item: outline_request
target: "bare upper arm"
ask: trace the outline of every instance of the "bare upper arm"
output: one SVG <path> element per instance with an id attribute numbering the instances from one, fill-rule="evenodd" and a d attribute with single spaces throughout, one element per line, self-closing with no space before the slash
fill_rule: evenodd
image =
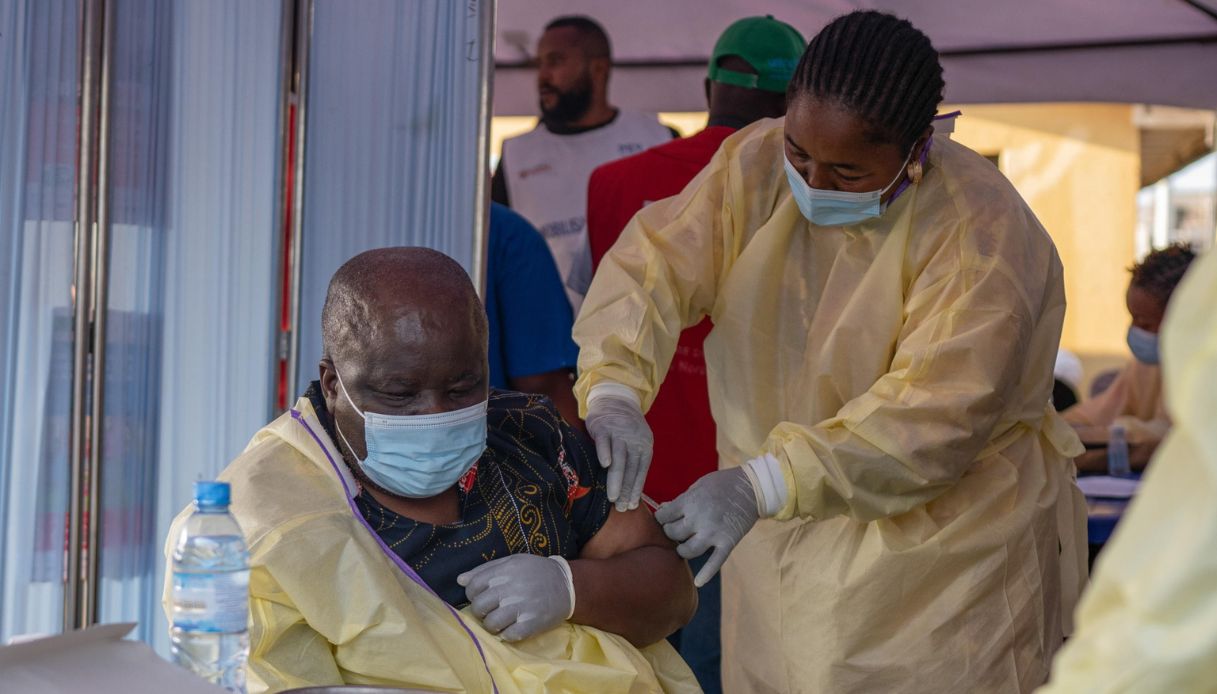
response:
<path id="1" fill-rule="evenodd" d="M 597 533 L 583 547 L 580 553 L 580 559 L 606 559 L 640 547 L 654 546 L 674 550 L 674 545 L 663 532 L 661 527 L 646 507 L 641 507 L 625 512 L 610 510 L 608 519 Z"/>

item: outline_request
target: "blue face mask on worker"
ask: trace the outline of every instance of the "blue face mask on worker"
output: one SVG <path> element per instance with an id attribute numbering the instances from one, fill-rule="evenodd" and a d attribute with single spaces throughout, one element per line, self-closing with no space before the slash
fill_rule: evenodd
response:
<path id="1" fill-rule="evenodd" d="M 416 415 L 389 415 L 361 411 L 351 400 L 339 375 L 335 370 L 342 394 L 364 421 L 366 456 L 359 464 L 371 481 L 388 491 L 409 498 L 428 498 L 438 495 L 456 484 L 478 459 L 486 448 L 487 432 L 487 400 L 463 409 L 436 414 Z M 335 426 L 351 454 L 356 454 L 335 420 Z"/>
<path id="2" fill-rule="evenodd" d="M 901 179 L 914 150 L 910 150 L 894 179 L 886 186 L 880 190 L 862 193 L 818 189 L 811 187 L 788 159 L 783 155 L 785 171 L 796 202 L 803 216 L 814 224 L 822 226 L 846 226 L 859 223 L 879 216 L 882 212 L 881 200 L 883 195 Z"/>
<path id="3" fill-rule="evenodd" d="M 1157 334 L 1134 326 L 1130 326 L 1127 337 L 1128 346 L 1136 359 L 1142 363 L 1154 365 L 1159 364 L 1159 338 Z"/>

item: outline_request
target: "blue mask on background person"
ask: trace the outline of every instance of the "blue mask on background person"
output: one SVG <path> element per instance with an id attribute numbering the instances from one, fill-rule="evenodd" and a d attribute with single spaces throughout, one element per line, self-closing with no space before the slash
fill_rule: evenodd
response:
<path id="1" fill-rule="evenodd" d="M 407 498 L 427 498 L 436 496 L 455 485 L 480 457 L 487 445 L 487 400 L 473 406 L 444 413 L 421 415 L 388 415 L 361 411 L 351 400 L 339 374 L 335 371 L 343 395 L 364 421 L 366 456 L 359 464 L 371 481 L 388 491 Z M 351 454 L 356 455 L 334 418 L 335 426 Z"/>
<path id="2" fill-rule="evenodd" d="M 1134 326 L 1130 326 L 1127 337 L 1128 346 L 1136 359 L 1144 364 L 1156 365 L 1160 363 L 1159 352 L 1159 338 L 1157 334 Z"/>
<path id="3" fill-rule="evenodd" d="M 800 211 L 808 221 L 821 226 L 846 226 L 859 223 L 879 216 L 882 212 L 881 200 L 883 195 L 901 179 L 914 150 L 910 151 L 894 179 L 886 186 L 880 190 L 862 193 L 818 189 L 810 186 L 784 154 L 784 167 L 790 187 Z"/>

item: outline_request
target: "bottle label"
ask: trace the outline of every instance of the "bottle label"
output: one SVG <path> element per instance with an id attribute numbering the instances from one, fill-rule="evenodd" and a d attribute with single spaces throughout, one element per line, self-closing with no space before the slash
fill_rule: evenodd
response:
<path id="1" fill-rule="evenodd" d="M 210 632 L 239 632 L 247 630 L 249 570 L 219 572 L 173 572 L 172 606 L 173 626 L 184 630 Z"/>

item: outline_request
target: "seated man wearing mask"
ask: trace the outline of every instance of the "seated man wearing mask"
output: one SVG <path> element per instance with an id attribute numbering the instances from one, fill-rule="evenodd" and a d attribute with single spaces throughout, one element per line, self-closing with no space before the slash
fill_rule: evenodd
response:
<path id="1" fill-rule="evenodd" d="M 319 378 L 294 408 L 261 431 L 219 478 L 232 484 L 233 510 L 250 547 L 251 650 L 248 669 L 250 693 L 308 685 L 375 684 L 436 690 L 489 692 L 697 690 L 692 675 L 662 638 L 687 621 L 697 603 L 689 571 L 648 511 L 612 511 L 605 492 L 605 474 L 583 436 L 566 425 L 546 398 L 487 389 L 487 317 L 464 269 L 439 252 L 418 248 L 385 248 L 358 255 L 338 270 L 329 287 L 322 320 L 324 349 Z"/>

